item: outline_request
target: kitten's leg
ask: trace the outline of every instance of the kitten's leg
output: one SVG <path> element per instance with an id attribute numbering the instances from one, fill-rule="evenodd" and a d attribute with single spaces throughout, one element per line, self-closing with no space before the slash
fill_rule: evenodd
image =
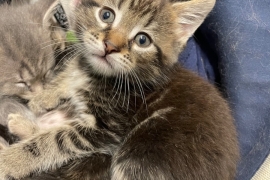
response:
<path id="1" fill-rule="evenodd" d="M 62 112 L 58 111 L 52 111 L 50 112 L 45 114 L 39 117 L 34 121 L 31 120 L 26 117 L 19 114 L 9 114 L 8 117 L 8 128 L 11 133 L 17 136 L 22 140 L 26 139 L 39 132 L 42 130 L 54 128 L 58 126 L 59 127 L 65 124 L 67 120 Z"/>
<path id="2" fill-rule="evenodd" d="M 31 98 L 28 104 L 29 108 L 37 115 L 39 115 L 41 114 L 57 107 L 61 101 L 61 99 L 69 98 L 68 97 L 66 90 L 66 88 L 62 88 L 57 86 L 53 87 L 54 86 L 49 86 L 46 90 L 42 91 L 34 96 L 35 97 Z"/>
<path id="3" fill-rule="evenodd" d="M 113 154 L 120 142 L 119 137 L 107 130 L 99 129 L 95 128 L 95 119 L 93 116 L 89 115 L 87 122 L 82 120 L 80 121 L 74 121 L 69 124 L 71 125 L 65 125 L 36 134 L 31 138 L 13 145 L 1 151 L 0 152 L 0 179 L 5 180 L 9 178 L 22 178 L 32 173 L 45 171 L 59 167 L 70 160 L 90 156 L 95 152 L 99 152 L 105 154 Z"/>

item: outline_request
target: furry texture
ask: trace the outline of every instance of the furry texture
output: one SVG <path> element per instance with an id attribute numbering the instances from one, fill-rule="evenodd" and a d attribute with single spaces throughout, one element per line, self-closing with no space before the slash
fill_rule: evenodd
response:
<path id="1" fill-rule="evenodd" d="M 202 22 L 214 5 L 214 0 L 199 0 L 175 2 L 158 0 L 95 0 L 83 0 L 79 4 L 73 0 L 78 6 L 74 14 L 72 27 L 81 42 L 77 44 L 76 50 L 66 69 L 57 76 L 45 89 L 42 93 L 35 96 L 29 103 L 30 108 L 39 115 L 52 108 L 65 118 L 59 126 L 46 129 L 40 129 L 31 137 L 0 152 L 0 179 L 21 178 L 33 173 L 59 170 L 53 176 L 65 179 L 110 179 L 114 180 L 157 179 L 187 179 L 232 180 L 235 174 L 238 155 L 238 148 L 234 123 L 228 106 L 226 102 L 214 87 L 192 73 L 183 69 L 177 65 L 177 57 L 188 39 Z M 13 121 L 18 121 L 16 116 Z"/>
<path id="2" fill-rule="evenodd" d="M 11 113 L 18 113 L 31 120 L 35 120 L 35 116 L 25 105 L 26 103 L 34 94 L 43 89 L 44 84 L 48 83 L 55 73 L 59 65 L 57 61 L 54 57 L 54 50 L 62 46 L 52 37 L 55 33 L 50 26 L 44 26 L 44 19 L 46 12 L 49 20 L 51 16 L 50 6 L 55 2 L 51 0 L 46 1 L 40 1 L 33 5 L 28 5 L 26 1 L 20 1 L 25 3 L 18 8 L 13 4 L 9 6 L 7 4 L 0 7 L 1 14 L 0 21 L 1 26 L 0 31 L 0 78 L 0 120 L 1 128 L 0 135 L 5 138 L 11 145 L 16 139 L 7 130 L 8 115 Z M 53 24 L 55 29 L 58 24 Z M 64 31 L 58 27 L 58 31 Z M 11 1 L 14 3 L 18 1 Z"/>

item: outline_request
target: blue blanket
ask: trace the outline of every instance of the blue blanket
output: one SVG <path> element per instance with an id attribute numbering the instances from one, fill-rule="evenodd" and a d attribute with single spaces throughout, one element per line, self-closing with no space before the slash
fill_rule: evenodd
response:
<path id="1" fill-rule="evenodd" d="M 230 103 L 236 121 L 241 151 L 241 160 L 238 167 L 238 171 L 237 180 L 250 180 L 270 152 L 270 18 L 270 0 L 250 0 L 246 1 L 240 0 L 224 0 L 217 2 L 214 10 L 209 17 L 196 34 L 198 42 L 193 41 L 188 44 L 186 51 L 191 51 L 187 54 L 194 54 L 191 56 L 184 55 L 180 60 L 186 67 L 198 72 L 199 75 L 206 77 L 213 82 L 213 78 L 222 88 Z M 203 52 L 201 55 L 198 51 Z"/>

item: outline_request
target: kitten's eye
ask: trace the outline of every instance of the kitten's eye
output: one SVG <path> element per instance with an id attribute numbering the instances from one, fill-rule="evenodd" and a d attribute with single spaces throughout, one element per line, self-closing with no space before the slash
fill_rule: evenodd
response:
<path id="1" fill-rule="evenodd" d="M 102 21 L 106 23 L 111 23 L 113 22 L 115 18 L 115 14 L 114 14 L 113 10 L 106 8 L 105 8 L 100 11 L 100 15 L 99 15 Z"/>
<path id="2" fill-rule="evenodd" d="M 136 44 L 141 47 L 148 47 L 151 43 L 151 41 L 149 37 L 147 37 L 149 36 L 143 33 L 139 33 L 141 34 L 136 35 L 135 40 Z"/>
<path id="3" fill-rule="evenodd" d="M 28 89 L 28 86 L 26 82 L 20 81 L 16 83 L 16 86 L 22 88 L 23 88 L 27 87 Z"/>

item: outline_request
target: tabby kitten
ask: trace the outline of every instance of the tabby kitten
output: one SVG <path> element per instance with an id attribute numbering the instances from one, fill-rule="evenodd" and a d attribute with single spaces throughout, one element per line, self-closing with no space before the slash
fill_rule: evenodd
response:
<path id="1" fill-rule="evenodd" d="M 199 180 L 203 179 L 212 180 L 232 180 L 235 174 L 238 155 L 238 148 L 234 123 L 230 111 L 226 102 L 215 88 L 196 75 L 182 68 L 177 65 L 177 57 L 189 38 L 203 21 L 214 5 L 214 0 L 171 1 L 163 0 L 81 0 L 74 12 L 74 29 L 79 40 L 76 55 L 69 63 L 66 69 L 62 72 L 47 86 L 43 92 L 32 99 L 29 104 L 30 108 L 37 113 L 41 113 L 47 110 L 53 109 L 63 115 L 62 125 L 38 132 L 31 137 L 0 152 L 0 179 L 21 178 L 33 173 L 56 169 L 67 163 L 73 163 L 68 167 L 66 178 L 64 174 L 62 179 L 97 179 L 128 180 L 147 179 L 157 180 L 186 179 Z M 96 175 L 91 168 L 95 168 L 92 161 L 96 162 L 105 158 L 104 168 L 99 162 Z M 24 121 L 19 116 L 13 120 Z M 90 163 L 90 169 L 86 167 Z"/>
<path id="2" fill-rule="evenodd" d="M 50 0 L 40 1 L 33 5 L 26 5 L 19 7 L 13 7 L 6 5 L 1 6 L 0 9 L 1 14 L 0 19 L 0 84 L 0 136 L 6 139 L 9 143 L 13 143 L 16 139 L 8 132 L 6 128 L 8 120 L 8 114 L 13 113 L 18 113 L 26 117 L 31 120 L 35 120 L 35 116 L 24 104 L 30 99 L 32 95 L 43 89 L 43 85 L 47 83 L 52 77 L 57 67 L 57 63 L 54 57 L 54 50 L 62 46 L 62 42 L 55 41 L 51 38 L 60 34 L 56 32 L 64 32 L 57 23 L 52 24 L 54 29 L 58 26 L 57 31 L 52 31 L 51 27 L 46 24 L 51 24 L 50 20 L 52 8 L 54 1 Z"/>

